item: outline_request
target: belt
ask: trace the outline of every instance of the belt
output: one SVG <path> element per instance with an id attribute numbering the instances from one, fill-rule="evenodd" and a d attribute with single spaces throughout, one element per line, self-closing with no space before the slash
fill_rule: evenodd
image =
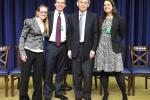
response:
<path id="1" fill-rule="evenodd" d="M 66 44 L 66 41 L 62 42 L 61 41 L 60 45 Z M 49 42 L 49 43 L 56 44 L 56 42 L 50 41 Z"/>
<path id="2" fill-rule="evenodd" d="M 79 45 L 84 45 L 84 42 L 79 42 Z"/>

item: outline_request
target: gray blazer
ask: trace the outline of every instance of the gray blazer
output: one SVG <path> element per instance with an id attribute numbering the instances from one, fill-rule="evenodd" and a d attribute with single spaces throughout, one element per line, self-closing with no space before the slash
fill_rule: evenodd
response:
<path id="1" fill-rule="evenodd" d="M 39 26 L 37 21 L 36 20 L 35 16 L 34 18 L 26 19 L 25 18 L 24 25 L 24 26 L 22 30 L 19 42 L 19 48 L 21 57 L 22 55 L 26 56 L 26 53 L 24 48 L 25 46 L 32 49 L 39 49 L 43 50 L 43 37 Z"/>

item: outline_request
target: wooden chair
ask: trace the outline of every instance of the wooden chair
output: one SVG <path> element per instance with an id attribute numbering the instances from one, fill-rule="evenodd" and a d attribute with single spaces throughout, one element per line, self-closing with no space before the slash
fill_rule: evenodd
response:
<path id="1" fill-rule="evenodd" d="M 148 66 L 148 59 L 149 51 L 148 47 L 144 46 L 132 46 L 131 48 L 130 46 L 131 61 L 132 70 L 131 68 L 132 72 L 132 94 L 134 97 L 135 93 L 135 77 L 145 77 L 145 88 L 147 88 L 147 80 L 150 75 L 150 66 Z"/>
<path id="2" fill-rule="evenodd" d="M 17 80 L 18 80 L 17 90 L 18 88 L 19 90 L 20 84 L 20 78 L 21 74 L 20 65 L 20 58 L 19 49 L 17 45 L 14 49 L 15 49 L 15 59 L 16 63 L 14 67 L 10 72 L 11 80 L 11 96 L 14 96 L 14 81 Z"/>
<path id="3" fill-rule="evenodd" d="M 0 76 L 3 77 L 4 77 L 5 83 L 5 95 L 7 98 L 8 94 L 8 79 L 9 71 L 7 66 L 8 64 L 8 57 L 10 49 L 10 46 L 0 46 Z"/>

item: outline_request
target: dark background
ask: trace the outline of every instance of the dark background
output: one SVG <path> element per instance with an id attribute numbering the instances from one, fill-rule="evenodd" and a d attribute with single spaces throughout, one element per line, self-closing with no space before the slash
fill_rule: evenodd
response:
<path id="1" fill-rule="evenodd" d="M 23 20 L 26 18 L 34 17 L 37 6 L 41 4 L 45 4 L 48 5 L 50 11 L 54 10 L 54 0 L 0 0 L 0 45 L 9 45 L 13 47 L 19 43 L 19 39 L 20 35 L 23 25 Z M 116 4 L 119 14 L 120 15 L 124 17 L 126 21 L 126 37 L 124 43 L 126 47 L 130 45 L 132 46 L 135 45 L 143 45 L 150 46 L 150 0 L 115 0 Z M 103 0 L 91 0 L 91 2 L 89 10 L 98 14 L 99 16 L 102 15 L 103 7 Z M 76 0 L 67 0 L 67 7 L 65 8 L 65 12 L 69 14 L 75 12 L 73 11 L 77 11 Z M 10 53 L 9 60 L 9 68 L 11 69 L 13 68 L 15 64 L 14 55 L 15 55 L 14 48 L 12 48 Z M 129 53 L 128 49 L 126 49 L 124 59 L 125 66 L 130 65 L 129 54 Z"/>

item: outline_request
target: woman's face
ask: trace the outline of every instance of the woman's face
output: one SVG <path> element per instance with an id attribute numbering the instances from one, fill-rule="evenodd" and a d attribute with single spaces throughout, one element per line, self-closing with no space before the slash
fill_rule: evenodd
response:
<path id="1" fill-rule="evenodd" d="M 40 7 L 39 11 L 37 11 L 38 15 L 38 18 L 42 20 L 46 19 L 47 17 L 48 10 L 47 7 Z"/>
<path id="2" fill-rule="evenodd" d="M 108 13 L 112 13 L 113 6 L 112 6 L 111 2 L 107 1 L 105 1 L 104 4 L 104 9 L 105 13 L 110 14 Z"/>

